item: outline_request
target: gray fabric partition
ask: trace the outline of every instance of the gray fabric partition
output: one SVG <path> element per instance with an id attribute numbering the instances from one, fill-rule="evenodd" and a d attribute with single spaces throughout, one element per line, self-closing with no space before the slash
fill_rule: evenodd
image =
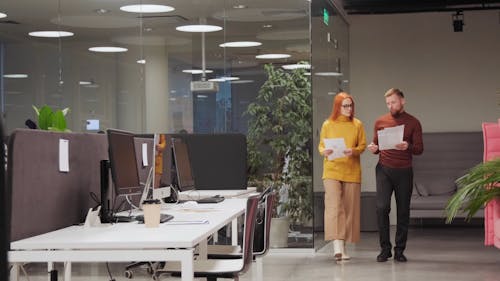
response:
<path id="1" fill-rule="evenodd" d="M 40 234 L 83 222 L 88 209 L 98 204 L 90 198 L 89 192 L 94 192 L 99 198 L 100 190 L 100 160 L 108 159 L 107 142 L 106 135 L 81 133 L 63 133 L 34 130 L 18 129 L 13 132 L 9 139 L 8 158 L 8 182 L 12 191 L 11 234 L 11 241 L 13 241 Z M 59 139 L 67 139 L 69 143 L 69 172 L 59 172 Z"/>

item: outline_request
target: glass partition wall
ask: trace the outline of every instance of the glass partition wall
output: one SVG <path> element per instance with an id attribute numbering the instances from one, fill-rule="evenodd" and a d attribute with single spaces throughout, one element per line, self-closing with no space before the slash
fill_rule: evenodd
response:
<path id="1" fill-rule="evenodd" d="M 263 85 L 269 78 L 263 66 L 272 62 L 276 70 L 282 71 L 306 88 L 304 100 L 297 102 L 311 106 L 311 79 L 324 79 L 311 76 L 311 0 L 154 0 L 108 1 L 46 0 L 2 0 L 0 4 L 0 103 L 7 133 L 17 128 L 26 128 L 25 122 L 30 119 L 36 123 L 38 118 L 32 106 L 48 105 L 54 110 L 68 108 L 67 127 L 74 132 L 97 132 L 112 127 L 140 133 L 162 132 L 167 133 L 187 132 L 196 133 L 240 132 L 248 135 L 251 115 L 247 113 L 249 105 L 255 103 Z M 308 212 L 285 228 L 286 243 L 278 247 L 312 247 L 312 163 L 300 175 L 301 193 L 294 193 L 294 183 L 288 184 L 291 196 L 297 199 L 282 216 Z M 306 163 L 311 163 L 316 145 L 312 130 L 304 142 L 307 146 L 294 148 L 306 151 Z M 302 128 L 311 128 L 312 118 L 304 117 Z M 279 207 L 287 206 L 287 194 L 283 194 Z M 264 164 L 263 171 L 254 178 L 269 175 Z M 289 163 L 292 156 L 286 156 L 282 164 Z M 282 191 L 282 183 L 276 188 Z"/>
<path id="2" fill-rule="evenodd" d="M 334 1 L 324 0 L 313 1 L 311 10 L 312 42 L 312 64 L 313 70 L 311 74 L 312 80 L 313 116 L 313 137 L 314 149 L 313 158 L 314 224 L 314 248 L 318 250 L 325 246 L 328 241 L 324 241 L 323 228 L 324 230 L 324 190 L 322 178 L 323 159 L 317 151 L 317 147 L 321 128 L 323 121 L 330 116 L 332 108 L 334 96 L 339 92 L 344 91 L 349 92 L 349 30 L 348 23 L 342 9 L 338 9 Z"/>

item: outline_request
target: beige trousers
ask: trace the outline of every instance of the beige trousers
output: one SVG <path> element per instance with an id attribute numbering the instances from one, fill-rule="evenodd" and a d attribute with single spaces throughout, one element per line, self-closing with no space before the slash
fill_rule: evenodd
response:
<path id="1" fill-rule="evenodd" d="M 357 243 L 360 239 L 360 191 L 361 187 L 359 183 L 343 182 L 331 179 L 324 179 L 325 195 L 324 230 L 325 240 L 344 240 L 351 243 Z"/>

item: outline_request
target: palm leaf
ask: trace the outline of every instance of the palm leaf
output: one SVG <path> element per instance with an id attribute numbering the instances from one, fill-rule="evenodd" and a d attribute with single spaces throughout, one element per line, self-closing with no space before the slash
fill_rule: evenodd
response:
<path id="1" fill-rule="evenodd" d="M 446 222 L 450 224 L 460 211 L 466 212 L 466 220 L 469 221 L 482 207 L 495 198 L 500 198 L 500 188 L 495 188 L 500 182 L 500 158 L 498 158 L 493 160 L 482 163 L 474 167 L 465 175 L 459 178 L 456 182 L 459 188 L 457 192 L 450 198 L 445 209 L 446 215 L 447 217 Z"/>

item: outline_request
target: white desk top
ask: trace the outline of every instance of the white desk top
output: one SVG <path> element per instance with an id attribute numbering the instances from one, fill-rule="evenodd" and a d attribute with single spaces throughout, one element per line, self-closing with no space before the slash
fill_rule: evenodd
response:
<path id="1" fill-rule="evenodd" d="M 100 227 L 86 228 L 82 226 L 73 226 L 36 236 L 12 242 L 10 250 L 73 249 L 139 249 L 180 248 L 191 248 L 195 246 L 209 235 L 230 222 L 235 218 L 244 213 L 246 206 L 246 199 L 227 199 L 219 204 L 203 204 L 187 207 L 180 205 L 168 206 L 166 210 L 162 208 L 162 212 L 174 215 L 174 219 L 169 222 L 161 224 L 158 228 L 146 228 L 144 224 L 138 224 L 137 222 L 127 223 L 107 224 Z M 206 224 L 177 224 L 181 221 L 199 221 L 208 220 Z"/>
<path id="2" fill-rule="evenodd" d="M 199 199 L 213 196 L 218 195 L 222 196 L 226 198 L 239 198 L 248 197 L 252 193 L 256 192 L 256 187 L 248 187 L 247 189 L 229 190 L 193 190 L 181 192 L 179 194 L 179 199 L 184 200 L 197 200 Z"/>

